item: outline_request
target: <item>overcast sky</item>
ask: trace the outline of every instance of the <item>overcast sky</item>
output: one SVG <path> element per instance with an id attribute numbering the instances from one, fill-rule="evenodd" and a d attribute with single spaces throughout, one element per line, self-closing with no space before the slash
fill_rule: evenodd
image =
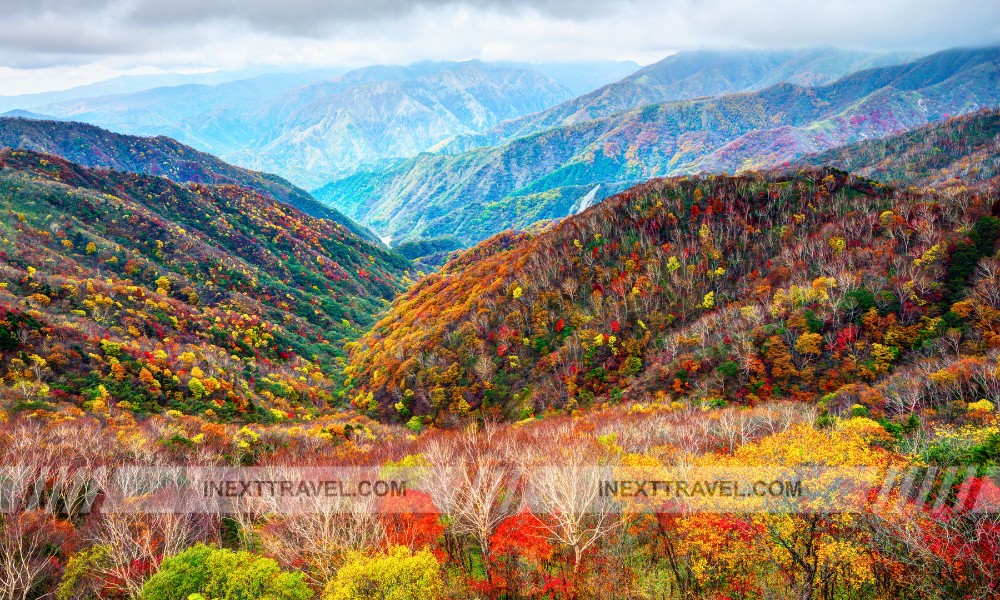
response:
<path id="1" fill-rule="evenodd" d="M 882 50 L 929 50 L 1000 43 L 1000 0 L 508 0 L 0 0 L 0 96 L 65 88 L 124 74 L 203 71 L 263 66 L 360 66 L 372 64 L 406 64 L 418 60 L 523 60 L 622 59 L 647 64 L 678 50 L 698 48 L 838 46 Z"/>

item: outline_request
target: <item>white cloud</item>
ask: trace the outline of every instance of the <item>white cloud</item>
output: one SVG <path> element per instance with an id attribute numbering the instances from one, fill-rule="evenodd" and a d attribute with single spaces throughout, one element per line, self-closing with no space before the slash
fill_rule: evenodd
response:
<path id="1" fill-rule="evenodd" d="M 238 68 L 249 66 L 358 66 L 367 64 L 479 58 L 486 60 L 559 60 L 609 58 L 652 62 L 677 49 L 716 47 L 800 47 L 826 45 L 871 49 L 931 50 L 948 47 L 996 44 L 1000 39 L 1000 4 L 993 0 L 883 0 L 877 3 L 866 0 L 641 0 L 614 1 L 524 0 L 422 0 L 416 3 L 394 0 L 69 0 L 0 0 L 0 95 L 63 88 L 124 73 Z"/>

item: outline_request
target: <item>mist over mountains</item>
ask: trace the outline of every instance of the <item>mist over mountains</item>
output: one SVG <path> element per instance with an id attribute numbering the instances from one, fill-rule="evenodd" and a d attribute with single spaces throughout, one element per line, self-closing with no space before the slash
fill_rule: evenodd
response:
<path id="1" fill-rule="evenodd" d="M 842 76 L 862 69 L 895 64 L 918 58 L 916 53 L 877 53 L 826 48 L 805 50 L 755 51 L 698 51 L 680 52 L 641 69 L 621 79 L 538 113 L 510 120 L 481 135 L 455 139 L 441 147 L 442 151 L 453 151 L 485 145 L 491 145 L 539 132 L 552 127 L 573 124 L 607 116 L 646 104 L 716 96 L 738 92 L 755 91 L 779 83 L 786 82 L 804 86 L 824 85 Z"/>
<path id="2" fill-rule="evenodd" d="M 472 61 L 461 63 L 418 63 L 407 67 L 374 66 L 339 74 L 321 71 L 263 75 L 212 85 L 197 83 L 158 87 L 122 94 L 94 96 L 89 86 L 80 97 L 39 104 L 35 96 L 15 106 L 14 99 L 0 103 L 46 115 L 86 122 L 118 132 L 140 135 L 165 135 L 244 167 L 274 172 L 304 187 L 317 187 L 362 165 L 409 157 L 451 137 L 484 131 L 505 120 L 542 110 L 573 97 L 576 91 L 611 81 L 638 68 L 634 63 L 618 62 L 523 65 L 515 63 L 500 65 Z"/>

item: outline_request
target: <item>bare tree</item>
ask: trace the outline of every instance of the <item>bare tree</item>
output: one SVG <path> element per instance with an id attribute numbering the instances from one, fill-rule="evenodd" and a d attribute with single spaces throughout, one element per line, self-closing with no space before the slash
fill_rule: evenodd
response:
<path id="1" fill-rule="evenodd" d="M 350 497 L 317 495 L 297 498 L 295 505 L 284 505 L 281 497 L 265 496 L 249 500 L 242 508 L 240 521 L 251 531 L 256 525 L 262 543 L 267 552 L 287 567 L 305 564 L 308 568 L 304 569 L 306 578 L 315 585 L 322 586 L 335 576 L 347 553 L 377 547 L 382 543 L 385 534 L 377 514 L 377 497 Z M 273 481 L 295 480 L 300 478 L 302 472 L 299 467 L 272 466 L 266 467 L 262 479 Z"/>
<path id="2" fill-rule="evenodd" d="M 606 479 L 607 469 L 598 464 L 596 453 L 583 452 L 580 447 L 571 447 L 567 444 L 557 443 L 547 454 L 540 453 L 525 465 L 525 477 L 529 487 L 534 511 L 542 516 L 541 521 L 548 535 L 554 540 L 568 547 L 573 552 L 574 572 L 578 570 L 584 554 L 588 549 L 619 526 L 621 521 L 613 503 L 600 496 L 601 481 Z"/>
<path id="3" fill-rule="evenodd" d="M 131 598 L 140 598 L 141 589 L 152 569 L 164 559 L 179 553 L 198 541 L 214 542 L 217 529 L 216 515 L 191 512 L 173 512 L 165 505 L 156 505 L 155 494 L 169 495 L 181 482 L 182 470 L 158 469 L 153 477 L 148 467 L 120 467 L 114 471 L 113 478 L 99 483 L 102 489 L 115 491 L 112 498 L 105 498 L 100 511 L 92 516 L 95 521 L 90 529 L 89 541 L 106 549 L 106 558 L 96 569 L 111 580 L 120 582 L 121 591 Z M 150 498 L 154 498 L 154 504 L 145 504 Z M 178 479 L 168 479 L 172 474 Z"/>
<path id="4" fill-rule="evenodd" d="M 995 548 L 1000 539 L 997 532 L 1000 527 L 1000 516 L 995 513 L 982 513 L 957 511 L 945 519 L 918 512 L 920 508 L 909 505 L 902 507 L 891 502 L 892 507 L 882 511 L 872 511 L 864 516 L 864 522 L 869 533 L 872 546 L 905 567 L 901 572 L 909 589 L 918 596 L 930 598 L 960 597 L 981 599 L 994 598 L 1000 578 L 995 568 L 996 561 Z M 939 547 L 950 547 L 961 560 L 953 560 L 950 554 L 940 553 Z"/>
<path id="5" fill-rule="evenodd" d="M 480 429 L 470 428 L 455 439 L 434 438 L 425 448 L 424 455 L 430 463 L 428 484 L 433 501 L 448 517 L 451 532 L 456 535 L 467 535 L 475 541 L 481 553 L 487 578 L 491 579 L 490 560 L 490 541 L 498 526 L 507 518 L 515 514 L 519 508 L 515 465 L 511 461 L 513 450 L 510 438 L 503 435 L 497 425 L 488 422 Z"/>
<path id="6" fill-rule="evenodd" d="M 54 572 L 55 566 L 44 550 L 52 543 L 59 543 L 54 538 L 55 517 L 45 512 L 36 510 L 4 515 L 2 527 L 0 527 L 0 600 L 25 600 L 29 598 L 38 598 L 35 588 Z"/>

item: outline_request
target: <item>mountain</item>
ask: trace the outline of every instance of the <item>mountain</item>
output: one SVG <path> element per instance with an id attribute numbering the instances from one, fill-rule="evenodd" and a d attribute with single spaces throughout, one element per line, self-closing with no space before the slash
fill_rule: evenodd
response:
<path id="1" fill-rule="evenodd" d="M 1000 225 L 997 187 L 975 194 L 908 193 L 838 171 L 807 168 L 796 172 L 659 179 L 637 186 L 535 235 L 506 232 L 479 244 L 422 280 L 394 303 L 388 315 L 357 343 L 350 344 L 349 393 L 355 405 L 378 418 L 408 420 L 412 414 L 441 425 L 450 425 L 476 409 L 511 419 L 620 402 L 666 407 L 676 401 L 718 406 L 783 398 L 820 401 L 821 408 L 844 412 L 861 396 L 869 407 L 910 380 L 925 381 L 928 375 L 906 370 L 948 331 L 966 340 L 963 353 L 987 355 L 996 338 L 996 264 L 974 276 L 979 261 L 995 256 Z"/>
<path id="2" fill-rule="evenodd" d="M 167 137 L 148 138 L 117 134 L 83 123 L 49 121 L 20 118 L 0 118 L 0 147 L 25 149 L 59 156 L 83 166 L 108 168 L 135 173 L 167 177 L 181 183 L 232 184 L 242 186 L 270 196 L 315 217 L 329 219 L 340 224 L 360 237 L 378 243 L 378 238 L 365 228 L 358 225 L 337 211 L 319 203 L 306 192 L 273 175 L 251 171 L 230 165 L 211 155 L 200 152 Z"/>
<path id="3" fill-rule="evenodd" d="M 13 118 L 17 117 L 27 119 L 57 121 L 61 119 L 48 115 L 44 115 L 21 109 L 14 109 L 0 114 L 0 118 Z"/>
<path id="4" fill-rule="evenodd" d="M 848 74 L 864 69 L 901 63 L 918 57 L 907 53 L 875 53 L 827 48 L 802 50 L 772 51 L 697 51 L 679 52 L 616 81 L 540 112 L 501 123 L 491 131 L 482 134 L 456 138 L 441 145 L 436 149 L 450 153 L 499 143 L 540 132 L 553 127 L 564 126 L 604 117 L 649 104 L 716 96 L 762 89 L 783 82 L 804 86 L 824 85 Z"/>
<path id="5" fill-rule="evenodd" d="M 828 165 L 866 177 L 906 187 L 941 188 L 979 187 L 1000 176 L 1000 110 L 986 109 L 981 111 L 908 131 L 881 139 L 866 140 L 797 159 L 793 164 L 797 166 L 813 166 Z"/>
<path id="6" fill-rule="evenodd" d="M 817 88 L 782 83 L 757 91 L 696 100 L 653 104 L 599 119 L 554 128 L 498 146 L 452 155 L 425 153 L 391 168 L 348 176 L 313 192 L 315 196 L 394 240 L 451 235 L 473 243 L 508 228 L 523 228 L 540 219 L 560 218 L 649 177 L 681 173 L 730 172 L 780 165 L 801 156 L 860 140 L 879 137 L 1000 104 L 1000 49 L 948 50 L 907 64 L 864 70 Z"/>
<path id="7" fill-rule="evenodd" d="M 153 89 L 131 94 L 75 100 L 38 107 L 34 110 L 133 134 L 166 135 L 244 167 L 277 173 L 302 186 L 315 187 L 360 165 L 410 157 L 450 137 L 487 130 L 502 121 L 542 110 L 571 97 L 572 92 L 538 71 L 470 61 L 462 63 L 419 63 L 406 67 L 374 66 L 319 80 L 283 79 L 278 86 L 273 75 L 213 86 L 191 85 Z"/>
<path id="8" fill-rule="evenodd" d="M 190 85 L 213 86 L 262 77 L 269 80 L 277 86 L 299 85 L 344 73 L 344 69 L 323 69 L 286 73 L 274 73 L 262 72 L 258 69 L 244 69 L 236 71 L 219 71 L 193 74 L 171 73 L 121 76 L 90 84 L 78 86 L 63 90 L 11 96 L 0 96 L 0 111 L 15 109 L 30 109 L 53 104 L 84 99 L 128 94 L 154 89 Z"/>
<path id="9" fill-rule="evenodd" d="M 3 397 L 25 409 L 69 403 L 98 412 L 147 414 L 169 409 L 216 418 L 259 421 L 317 412 L 333 401 L 342 343 L 358 336 L 405 284 L 410 263 L 398 255 L 358 237 L 337 222 L 313 217 L 252 189 L 229 184 L 178 183 L 163 177 L 84 167 L 61 158 L 22 149 L 0 151 L 0 231 L 4 244 L 0 257 L 0 351 L 13 392 Z"/>
<path id="10" fill-rule="evenodd" d="M 267 75 L 214 85 L 191 83 L 173 86 L 164 86 L 123 94 L 78 98 L 39 106 L 36 110 L 69 119 L 86 122 L 123 132 L 140 134 L 165 133 L 161 128 L 170 128 L 186 119 L 228 106 L 237 106 L 260 101 L 316 81 L 320 75 L 312 72 L 288 75 L 281 74 Z"/>
<path id="11" fill-rule="evenodd" d="M 302 88 L 276 99 L 251 118 L 266 130 L 259 141 L 252 141 L 244 150 L 224 154 L 232 161 L 252 167 L 273 170 L 295 181 L 315 187 L 329 180 L 331 174 L 348 172 L 363 164 L 412 156 L 453 135 L 484 130 L 506 119 L 540 110 L 567 98 L 571 94 L 551 79 L 529 70 L 499 68 L 480 63 L 458 63 L 426 73 L 407 74 L 399 81 L 347 77 L 342 81 L 316 84 Z"/>

